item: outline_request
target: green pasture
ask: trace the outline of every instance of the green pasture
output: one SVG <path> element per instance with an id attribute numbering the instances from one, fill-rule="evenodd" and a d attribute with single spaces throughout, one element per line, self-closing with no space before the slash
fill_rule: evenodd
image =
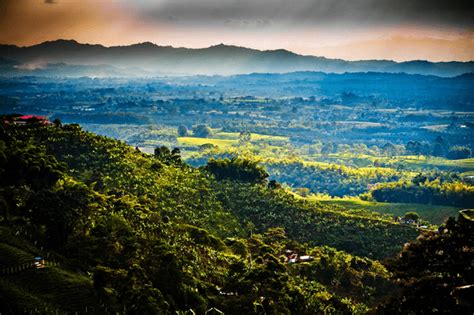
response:
<path id="1" fill-rule="evenodd" d="M 451 216 L 456 217 L 460 209 L 455 207 L 423 204 L 408 203 L 384 203 L 380 202 L 364 201 L 357 198 L 330 198 L 318 196 L 311 196 L 306 199 L 317 201 L 323 204 L 330 205 L 336 205 L 341 206 L 350 210 L 358 210 L 371 211 L 383 214 L 390 214 L 398 216 L 402 216 L 407 212 L 417 212 L 421 218 L 434 224 L 441 224 L 445 220 Z"/>
<path id="2" fill-rule="evenodd" d="M 221 148 L 226 148 L 234 146 L 234 145 L 238 144 L 238 140 L 230 139 L 205 138 L 193 137 L 178 137 L 177 139 L 179 144 L 185 146 L 200 146 L 206 144 L 211 144 L 217 146 Z"/>

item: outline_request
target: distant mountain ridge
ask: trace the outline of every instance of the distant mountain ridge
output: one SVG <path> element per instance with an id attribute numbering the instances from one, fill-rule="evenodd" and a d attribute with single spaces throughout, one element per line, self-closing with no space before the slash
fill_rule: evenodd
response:
<path id="1" fill-rule="evenodd" d="M 0 60 L 14 61 L 31 68 L 38 67 L 42 65 L 64 63 L 71 65 L 85 66 L 105 65 L 120 69 L 134 69 L 133 72 L 151 75 L 170 74 L 215 74 L 226 75 L 252 73 L 283 73 L 297 71 L 318 71 L 330 73 L 359 72 L 382 72 L 397 73 L 402 72 L 412 74 L 432 75 L 448 77 L 474 72 L 474 62 L 432 62 L 421 60 L 402 62 L 383 60 L 348 61 L 339 59 L 330 59 L 323 57 L 299 55 L 284 49 L 263 51 L 243 47 L 231 46 L 222 44 L 199 49 L 181 48 L 176 48 L 169 46 L 161 46 L 148 42 L 126 46 L 117 46 L 107 47 L 100 45 L 82 44 L 72 40 L 55 40 L 28 47 L 20 47 L 13 45 L 0 45 Z"/>

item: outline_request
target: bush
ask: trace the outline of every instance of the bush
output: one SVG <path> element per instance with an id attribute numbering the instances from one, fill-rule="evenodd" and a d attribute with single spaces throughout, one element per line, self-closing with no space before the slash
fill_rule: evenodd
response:
<path id="1" fill-rule="evenodd" d="M 195 137 L 199 137 L 206 138 L 211 136 L 212 135 L 212 131 L 209 126 L 205 125 L 198 125 L 193 127 L 193 134 Z"/>
<path id="2" fill-rule="evenodd" d="M 454 160 L 458 159 L 462 159 L 469 158 L 470 157 L 472 153 L 470 148 L 462 146 L 455 146 L 450 148 L 448 153 L 447 156 L 448 159 L 452 159 Z"/>
<path id="3" fill-rule="evenodd" d="M 269 175 L 263 167 L 258 166 L 258 162 L 240 158 L 235 158 L 230 159 L 218 159 L 218 160 L 211 158 L 208 163 L 205 169 L 211 173 L 219 180 L 227 179 L 255 183 L 262 183 L 267 179 Z"/>
<path id="4" fill-rule="evenodd" d="M 177 130 L 178 134 L 180 137 L 184 137 L 188 136 L 188 130 L 186 126 L 182 125 L 180 125 Z"/>
<path id="5" fill-rule="evenodd" d="M 412 220 L 416 222 L 417 221 L 418 221 L 420 217 L 419 217 L 418 213 L 414 212 L 409 212 L 405 213 L 405 214 L 403 218 L 406 220 Z"/>

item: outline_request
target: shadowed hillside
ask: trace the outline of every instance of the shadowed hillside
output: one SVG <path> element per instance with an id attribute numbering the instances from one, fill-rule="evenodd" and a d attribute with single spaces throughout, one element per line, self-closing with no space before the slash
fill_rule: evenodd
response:
<path id="1" fill-rule="evenodd" d="M 87 304 L 91 311 L 98 303 L 112 311 L 127 311 L 140 313 L 185 311 L 191 309 L 202 312 L 214 306 L 230 314 L 237 311 L 276 313 L 291 311 L 306 315 L 329 308 L 344 312 L 359 313 L 378 304 L 395 290 L 384 268 L 379 262 L 364 257 L 381 258 L 393 255 L 401 249 L 401 245 L 418 234 L 412 227 L 389 222 L 374 214 L 372 218 L 332 211 L 330 207 L 299 201 L 275 183 L 267 181 L 268 174 L 254 162 L 241 160 L 223 160 L 211 163 L 204 169 L 192 168 L 181 161 L 179 151 L 159 147 L 153 156 L 142 153 L 120 142 L 82 131 L 78 125 L 43 125 L 32 120 L 26 124 L 4 123 L 1 130 L 0 153 L 2 228 L 0 243 L 2 262 L 11 274 L 4 278 L 1 285 L 2 313 L 13 313 L 17 310 L 39 308 L 79 311 Z M 47 252 L 59 265 L 48 265 L 42 270 L 15 268 Z M 63 295 L 75 295 L 77 302 L 65 304 Z M 289 256 L 296 254 L 296 263 L 291 265 Z M 53 294 L 42 289 L 43 283 Z"/>

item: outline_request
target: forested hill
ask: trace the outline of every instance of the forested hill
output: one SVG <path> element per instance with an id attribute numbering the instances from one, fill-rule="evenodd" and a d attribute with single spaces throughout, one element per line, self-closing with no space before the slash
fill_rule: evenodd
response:
<path id="1" fill-rule="evenodd" d="M 205 168 L 195 169 L 182 162 L 178 151 L 158 147 L 154 156 L 145 154 L 121 142 L 83 131 L 78 125 L 42 124 L 33 120 L 23 126 L 2 118 L 0 129 L 0 260 L 2 276 L 0 283 L 0 312 L 8 314 L 34 309 L 82 312 L 87 304 L 91 312 L 102 313 L 104 309 L 137 313 L 151 313 L 193 310 L 201 313 L 213 306 L 227 313 L 244 312 L 285 313 L 291 311 L 300 314 L 320 312 L 330 309 L 348 313 L 363 312 L 376 305 L 394 291 L 386 270 L 377 260 L 396 255 L 404 243 L 415 238 L 418 233 L 414 228 L 394 223 L 375 215 L 356 216 L 318 204 L 296 199 L 276 182 L 267 180 L 268 174 L 254 162 L 239 159 L 210 161 Z M 55 265 L 41 270 L 21 269 L 36 255 L 54 257 Z M 288 264 L 288 251 L 311 257 L 308 262 Z M 62 296 L 75 296 L 76 302 L 70 303 L 47 290 L 61 291 Z"/>
<path id="2" fill-rule="evenodd" d="M 362 72 L 372 71 L 376 72 L 403 73 L 443 76 L 449 77 L 474 72 L 474 62 L 431 62 L 424 60 L 416 60 L 404 62 L 398 62 L 386 60 L 372 60 L 350 61 L 313 56 L 300 55 L 283 49 L 262 51 L 243 47 L 231 46 L 222 44 L 200 49 L 176 48 L 168 46 L 159 46 L 152 43 L 143 43 L 127 46 L 119 46 L 107 47 L 100 45 L 81 44 L 73 40 L 56 40 L 28 47 L 20 47 L 12 45 L 0 45 L 0 66 L 5 74 L 24 74 L 51 75 L 56 76 L 58 72 L 74 76 L 80 76 L 95 73 L 95 76 L 175 74 L 206 74 L 210 75 L 219 74 L 224 75 L 250 73 L 281 73 L 297 71 L 321 71 L 329 73 Z"/>

